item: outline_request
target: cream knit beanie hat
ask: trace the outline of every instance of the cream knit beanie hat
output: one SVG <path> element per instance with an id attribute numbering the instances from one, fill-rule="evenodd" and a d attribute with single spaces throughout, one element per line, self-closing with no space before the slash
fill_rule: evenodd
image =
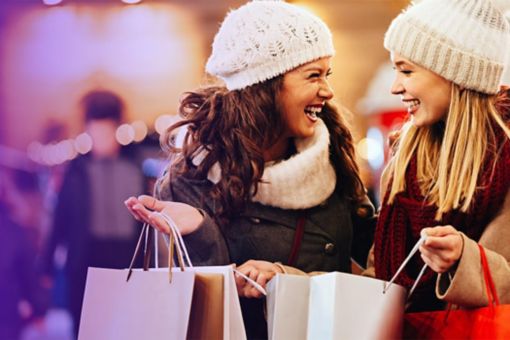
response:
<path id="1" fill-rule="evenodd" d="M 212 47 L 212 53 L 206 65 L 207 72 L 224 80 L 229 90 L 241 89 L 254 84 L 262 82 L 282 74 L 308 62 L 335 55 L 331 32 L 324 22 L 316 16 L 301 8 L 283 1 L 260 0 L 250 2 L 228 13 L 214 39 Z"/>
<path id="2" fill-rule="evenodd" d="M 510 0 L 423 0 L 410 7 L 394 19 L 385 35 L 384 44 L 385 48 L 398 54 L 409 60 L 434 72 L 458 85 L 484 93 L 491 94 L 497 93 L 502 78 L 503 70 L 507 61 L 507 54 L 510 47 L 510 29 L 509 24 L 502 12 L 510 8 Z"/>

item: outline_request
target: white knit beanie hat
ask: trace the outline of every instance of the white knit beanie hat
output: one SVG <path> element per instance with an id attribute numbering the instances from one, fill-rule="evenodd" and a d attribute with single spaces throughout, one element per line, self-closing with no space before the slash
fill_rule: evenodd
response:
<path id="1" fill-rule="evenodd" d="M 422 66 L 465 88 L 489 94 L 497 93 L 502 77 L 507 58 L 510 42 L 510 26 L 503 13 L 506 9 L 510 8 L 510 0 L 423 0 L 410 7 L 393 20 L 385 36 L 384 43 L 385 48 L 396 53 L 418 65 Z"/>
<path id="2" fill-rule="evenodd" d="M 214 39 L 212 47 L 212 53 L 207 62 L 206 67 L 207 72 L 224 80 L 229 90 L 241 89 L 254 84 L 262 82 L 282 74 L 308 62 L 335 55 L 331 32 L 324 22 L 316 16 L 301 8 L 283 1 L 260 0 L 250 2 L 228 13 Z"/>

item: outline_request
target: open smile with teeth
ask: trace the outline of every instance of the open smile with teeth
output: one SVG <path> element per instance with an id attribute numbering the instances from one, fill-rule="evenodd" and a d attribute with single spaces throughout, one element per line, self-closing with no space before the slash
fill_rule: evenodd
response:
<path id="1" fill-rule="evenodd" d="M 322 110 L 322 106 L 307 106 L 304 111 L 305 111 L 306 116 L 313 121 L 316 121 L 318 117 L 317 116 Z"/>
<path id="2" fill-rule="evenodd" d="M 405 106 L 407 107 L 407 111 L 410 113 L 412 113 L 416 111 L 420 105 L 420 101 L 416 99 L 414 100 L 408 100 L 404 101 Z"/>

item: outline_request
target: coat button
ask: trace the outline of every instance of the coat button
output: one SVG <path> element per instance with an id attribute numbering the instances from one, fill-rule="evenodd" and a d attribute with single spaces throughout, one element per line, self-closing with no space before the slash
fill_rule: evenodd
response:
<path id="1" fill-rule="evenodd" d="M 255 217 L 252 217 L 249 219 L 253 222 L 251 223 L 258 224 L 260 223 L 260 219 Z"/>
<path id="2" fill-rule="evenodd" d="M 336 248 L 335 244 L 331 243 L 327 243 L 324 247 L 324 252 L 329 255 L 334 255 L 336 252 Z"/>

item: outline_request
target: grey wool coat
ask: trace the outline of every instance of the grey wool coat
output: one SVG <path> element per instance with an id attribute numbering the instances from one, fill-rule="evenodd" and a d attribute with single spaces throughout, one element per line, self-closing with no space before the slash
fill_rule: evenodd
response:
<path id="1" fill-rule="evenodd" d="M 213 184 L 207 180 L 195 180 L 173 174 L 167 174 L 158 182 L 156 196 L 162 200 L 186 203 L 199 209 L 205 217 L 198 230 L 184 237 L 192 262 L 196 265 L 221 265 L 234 263 L 239 265 L 251 259 L 279 262 L 286 264 L 290 254 L 299 218 L 305 217 L 304 233 L 297 260 L 294 266 L 304 271 L 350 271 L 350 261 L 353 236 L 369 237 L 372 231 L 374 208 L 368 200 L 362 204 L 362 217 L 357 213 L 359 206 L 353 207 L 351 201 L 335 192 L 324 202 L 318 206 L 302 210 L 286 210 L 253 202 L 248 203 L 244 211 L 227 226 L 219 226 L 212 217 L 215 210 L 214 203 L 207 193 Z M 357 253 L 362 253 L 357 246 Z"/>

